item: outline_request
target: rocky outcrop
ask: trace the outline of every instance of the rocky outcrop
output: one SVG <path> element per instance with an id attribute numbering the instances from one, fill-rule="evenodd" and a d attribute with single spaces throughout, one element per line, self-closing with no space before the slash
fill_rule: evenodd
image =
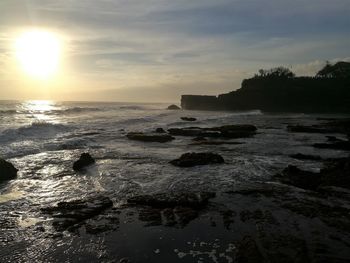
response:
<path id="1" fill-rule="evenodd" d="M 80 171 L 86 168 L 86 167 L 95 163 L 95 161 L 91 156 L 89 153 L 82 153 L 80 157 L 73 165 L 73 169 L 76 171 Z"/>
<path id="2" fill-rule="evenodd" d="M 145 134 L 141 132 L 131 132 L 126 135 L 128 139 L 133 140 L 147 142 L 156 142 L 163 143 L 171 141 L 175 139 L 175 138 L 170 135 L 166 134 Z"/>
<path id="3" fill-rule="evenodd" d="M 169 162 L 175 166 L 184 167 L 191 167 L 199 165 L 216 164 L 224 163 L 224 161 L 223 157 L 218 154 L 207 152 L 201 153 L 197 153 L 194 152 L 190 153 L 186 153 L 180 156 L 180 158 L 171 161 Z"/>
<path id="4" fill-rule="evenodd" d="M 170 105 L 166 108 L 169 110 L 180 110 L 181 108 L 174 104 Z"/>
<path id="5" fill-rule="evenodd" d="M 4 181 L 6 181 L 14 179 L 17 177 L 17 171 L 18 171 L 13 165 L 13 164 L 0 158 L 0 183 Z"/>
<path id="6" fill-rule="evenodd" d="M 182 95 L 181 100 L 181 105 L 182 109 L 191 110 L 214 110 L 218 108 L 218 100 L 216 96 L 212 96 L 194 95 Z"/>
<path id="7" fill-rule="evenodd" d="M 254 78 L 243 80 L 241 88 L 226 94 L 222 94 L 217 97 L 213 96 L 207 96 L 185 95 L 181 96 L 181 104 L 183 109 L 192 110 L 231 110 L 238 111 L 259 109 L 266 112 L 292 112 L 315 113 L 350 113 L 349 100 L 350 102 L 350 78 L 323 78 L 305 77 L 283 78 L 275 78 Z"/>

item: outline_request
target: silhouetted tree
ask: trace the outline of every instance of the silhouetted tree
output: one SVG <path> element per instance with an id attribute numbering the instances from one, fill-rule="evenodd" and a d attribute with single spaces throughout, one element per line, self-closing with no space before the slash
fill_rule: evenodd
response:
<path id="1" fill-rule="evenodd" d="M 282 67 L 278 67 L 267 70 L 261 69 L 257 72 L 259 73 L 255 75 L 255 78 L 294 78 L 295 76 L 295 75 L 290 69 L 280 66 Z"/>
<path id="2" fill-rule="evenodd" d="M 350 78 L 350 63 L 348 62 L 338 62 L 333 65 L 332 65 L 327 61 L 325 66 L 316 74 L 316 77 L 321 78 Z"/>

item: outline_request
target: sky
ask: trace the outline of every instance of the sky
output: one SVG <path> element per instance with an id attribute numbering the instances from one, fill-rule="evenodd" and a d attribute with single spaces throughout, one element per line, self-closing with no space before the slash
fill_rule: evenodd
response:
<path id="1" fill-rule="evenodd" d="M 314 75 L 327 61 L 350 60 L 349 48 L 350 44 L 350 0 L 131 0 L 0 0 L 0 99 L 50 99 L 61 100 L 153 102 L 175 102 L 180 100 L 181 94 L 203 94 L 216 95 L 238 89 L 243 79 L 253 76 L 259 69 L 280 66 L 290 67 L 297 75 Z M 20 33 L 36 28 L 52 32 L 58 36 L 62 44 L 62 51 L 59 68 L 55 75 L 49 80 L 39 80 L 26 75 L 22 72 L 15 58 L 14 44 Z"/>

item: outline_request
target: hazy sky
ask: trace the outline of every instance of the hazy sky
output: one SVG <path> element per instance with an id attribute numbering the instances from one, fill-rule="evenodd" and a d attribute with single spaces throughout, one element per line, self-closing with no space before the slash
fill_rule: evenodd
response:
<path id="1" fill-rule="evenodd" d="M 178 101 L 181 94 L 218 94 L 239 88 L 242 79 L 251 76 L 260 68 L 267 68 L 280 65 L 289 66 L 299 75 L 312 75 L 324 64 L 325 60 L 349 60 L 350 34 L 350 0 L 133 0 L 0 0 L 0 99 L 30 99 L 89 100 L 142 101 Z M 63 44 L 63 53 L 59 73 L 49 81 L 40 81 L 24 76 L 14 58 L 13 44 L 19 33 L 33 27 L 48 30 L 60 36 Z"/>

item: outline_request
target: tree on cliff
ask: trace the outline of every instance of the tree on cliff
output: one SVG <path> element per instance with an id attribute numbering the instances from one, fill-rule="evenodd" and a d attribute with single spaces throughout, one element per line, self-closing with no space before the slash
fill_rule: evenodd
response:
<path id="1" fill-rule="evenodd" d="M 333 65 L 332 65 L 327 61 L 325 66 L 316 74 L 316 77 L 321 78 L 350 78 L 350 62 L 338 62 Z"/>
<path id="2" fill-rule="evenodd" d="M 257 78 L 294 78 L 295 76 L 295 75 L 292 71 L 287 68 L 280 66 L 282 67 L 278 67 L 267 70 L 261 69 L 257 72 L 260 72 L 253 77 Z"/>

